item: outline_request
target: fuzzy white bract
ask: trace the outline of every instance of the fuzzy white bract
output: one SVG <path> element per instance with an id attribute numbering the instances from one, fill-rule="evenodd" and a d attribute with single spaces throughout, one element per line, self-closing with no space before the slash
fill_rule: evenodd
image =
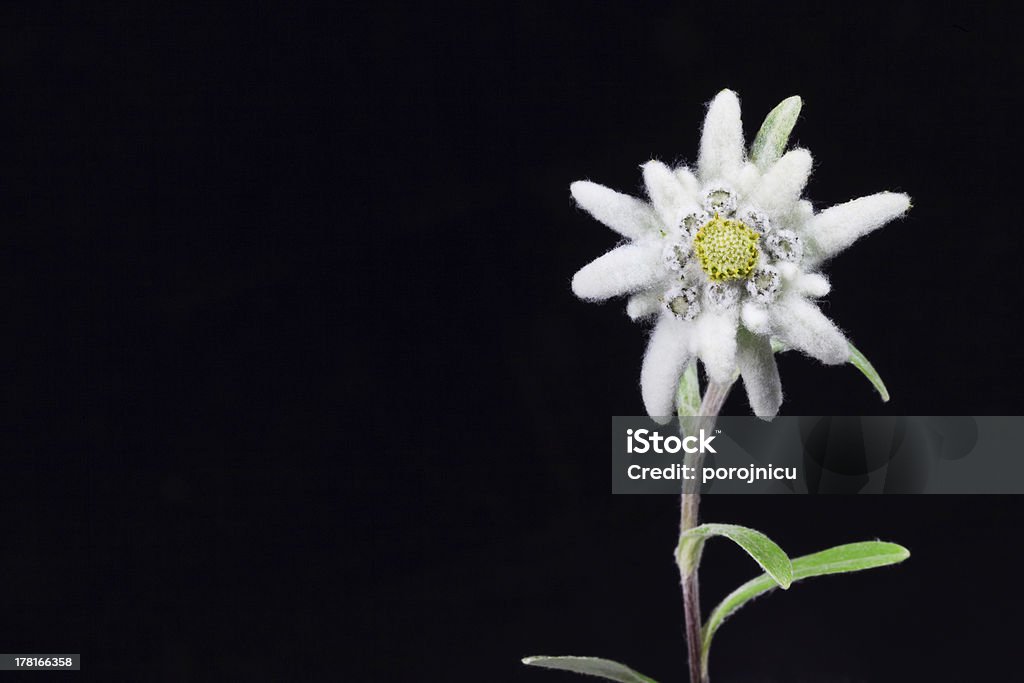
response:
<path id="1" fill-rule="evenodd" d="M 628 294 L 627 313 L 635 320 L 656 317 L 641 372 L 642 395 L 648 414 L 660 420 L 672 416 L 678 380 L 690 362 L 699 358 L 712 382 L 729 382 L 740 373 L 754 414 L 767 418 L 776 415 L 783 399 L 772 339 L 828 364 L 844 363 L 851 355 L 845 336 L 813 301 L 829 292 L 829 281 L 818 271 L 823 263 L 862 236 L 907 212 L 911 202 L 905 193 L 880 192 L 817 212 L 801 196 L 813 166 L 809 151 L 797 148 L 784 154 L 761 153 L 747 159 L 737 94 L 725 89 L 708 106 L 696 168 L 671 168 L 656 160 L 642 166 L 648 202 L 588 181 L 573 182 L 570 192 L 582 209 L 629 240 L 577 271 L 571 284 L 575 295 L 592 301 Z"/>

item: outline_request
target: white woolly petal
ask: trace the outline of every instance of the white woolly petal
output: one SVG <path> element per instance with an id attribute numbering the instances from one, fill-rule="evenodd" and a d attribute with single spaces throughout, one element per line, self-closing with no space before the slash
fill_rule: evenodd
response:
<path id="1" fill-rule="evenodd" d="M 648 195 L 664 225 L 671 227 L 677 223 L 684 209 L 694 203 L 675 173 L 660 161 L 649 161 L 643 165 L 643 176 Z"/>
<path id="2" fill-rule="evenodd" d="M 746 162 L 742 167 L 734 180 L 738 192 L 742 195 L 746 195 L 757 185 L 761 178 L 761 173 L 757 166 L 751 162 Z"/>
<path id="3" fill-rule="evenodd" d="M 668 314 L 660 317 L 652 332 L 644 358 L 641 373 L 641 393 L 647 413 L 659 422 L 667 422 L 674 413 L 675 397 L 679 380 L 686 366 L 692 357 L 688 347 L 694 325 L 679 320 Z"/>
<path id="4" fill-rule="evenodd" d="M 772 307 L 772 325 L 775 335 L 788 346 L 801 351 L 827 364 L 839 364 L 847 361 L 849 357 L 849 348 L 847 340 L 839 329 L 819 310 L 817 306 L 798 296 L 791 296 L 785 298 Z"/>
<path id="5" fill-rule="evenodd" d="M 630 318 L 635 321 L 652 315 L 662 310 L 662 298 L 657 291 L 653 290 L 648 292 L 641 292 L 630 297 L 627 302 L 626 311 Z"/>
<path id="6" fill-rule="evenodd" d="M 764 306 L 752 301 L 748 301 L 743 304 L 741 312 L 741 319 L 744 326 L 749 330 L 758 334 L 766 334 L 770 331 L 768 311 Z"/>
<path id="7" fill-rule="evenodd" d="M 829 258 L 851 245 L 855 240 L 904 214 L 910 208 L 910 198 L 904 193 L 882 192 L 872 195 L 863 197 L 826 209 L 809 220 L 804 230 L 816 253 L 822 258 Z"/>
<path id="8" fill-rule="evenodd" d="M 770 341 L 767 337 L 744 334 L 739 338 L 737 362 L 744 384 L 750 405 L 755 415 L 760 418 L 769 419 L 777 415 L 782 399 L 781 381 Z"/>
<path id="9" fill-rule="evenodd" d="M 700 184 L 698 180 L 691 170 L 685 166 L 677 168 L 674 172 L 690 198 L 694 203 L 698 202 L 701 195 Z"/>
<path id="10" fill-rule="evenodd" d="M 700 177 L 704 182 L 718 178 L 732 178 L 742 165 L 744 158 L 744 142 L 741 118 L 740 104 L 736 94 L 729 90 L 723 90 L 711 101 L 705 118 L 700 146 L 698 168 Z"/>
<path id="11" fill-rule="evenodd" d="M 723 311 L 707 311 L 696 319 L 696 337 L 698 353 L 708 375 L 712 381 L 723 383 L 731 381 L 736 368 L 737 307 Z"/>
<path id="12" fill-rule="evenodd" d="M 791 262 L 781 262 L 777 264 L 777 266 L 783 280 L 788 282 L 796 280 L 801 274 L 799 266 Z"/>
<path id="13" fill-rule="evenodd" d="M 587 181 L 578 181 L 571 184 L 570 189 L 572 195 L 579 205 L 596 219 L 625 237 L 635 239 L 644 235 L 656 234 L 660 227 L 658 216 L 648 204 L 636 198 L 620 193 L 598 184 Z"/>
<path id="14" fill-rule="evenodd" d="M 575 295 L 584 299 L 601 300 L 619 295 L 646 289 L 665 274 L 661 259 L 661 244 L 629 244 L 618 247 L 607 253 L 580 269 L 573 277 L 572 288 Z"/>
<path id="15" fill-rule="evenodd" d="M 814 215 L 813 205 L 808 200 L 800 200 L 794 206 L 786 222 L 788 226 L 795 230 L 800 234 L 804 234 L 804 228 L 808 222 Z"/>
<path id="16" fill-rule="evenodd" d="M 804 295 L 817 298 L 822 297 L 828 294 L 830 290 L 830 284 L 827 278 L 823 275 L 819 273 L 805 273 L 799 275 L 796 279 L 796 288 L 798 292 Z"/>
<path id="17" fill-rule="evenodd" d="M 812 157 L 806 149 L 796 149 L 788 152 L 769 168 L 751 194 L 749 202 L 767 213 L 773 218 L 783 217 L 791 212 L 808 180 L 812 165 Z"/>

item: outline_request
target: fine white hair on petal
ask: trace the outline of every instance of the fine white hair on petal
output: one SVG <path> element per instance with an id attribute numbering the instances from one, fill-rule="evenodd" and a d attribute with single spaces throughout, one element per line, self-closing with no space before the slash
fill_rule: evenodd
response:
<path id="1" fill-rule="evenodd" d="M 800 200 L 795 204 L 787 222 L 789 226 L 798 232 L 802 233 L 807 223 L 814 215 L 814 211 L 813 206 L 810 201 L 804 200 Z"/>
<path id="2" fill-rule="evenodd" d="M 769 338 L 741 332 L 738 339 L 737 364 L 744 384 L 750 405 L 756 416 L 765 419 L 771 419 L 777 415 L 782 402 L 782 388 L 777 366 Z"/>
<path id="3" fill-rule="evenodd" d="M 681 321 L 668 314 L 664 314 L 659 319 L 652 332 L 643 361 L 641 372 L 641 391 L 644 404 L 648 414 L 658 422 L 667 422 L 674 413 L 675 398 L 679 380 L 686 366 L 692 357 L 689 348 L 693 327 L 692 323 Z"/>
<path id="4" fill-rule="evenodd" d="M 635 321 L 642 319 L 659 312 L 663 309 L 663 303 L 662 298 L 657 291 L 652 290 L 633 295 L 628 299 L 626 309 L 628 316 Z"/>
<path id="5" fill-rule="evenodd" d="M 823 259 L 829 258 L 846 248 L 862 236 L 882 226 L 905 213 L 910 207 L 910 198 L 904 193 L 882 192 L 872 195 L 863 197 L 826 209 L 809 220 L 804 230 L 816 253 Z"/>
<path id="6" fill-rule="evenodd" d="M 816 306 L 800 296 L 789 296 L 772 307 L 772 327 L 776 336 L 789 347 L 799 350 L 826 364 L 838 364 L 848 361 L 850 353 L 848 342 L 840 330 Z"/>
<path id="7" fill-rule="evenodd" d="M 762 176 L 760 181 L 749 197 L 749 203 L 766 212 L 773 218 L 785 217 L 791 212 L 808 180 L 812 165 L 812 156 L 806 149 L 794 149 L 784 155 Z"/>
<path id="8" fill-rule="evenodd" d="M 574 276 L 572 282 L 572 292 L 581 299 L 600 300 L 645 289 L 665 275 L 665 270 L 661 263 L 661 247 L 657 242 L 647 244 L 627 244 L 614 249 L 583 267 Z"/>
<path id="9" fill-rule="evenodd" d="M 794 281 L 799 277 L 800 273 L 799 266 L 791 262 L 783 261 L 777 263 L 777 267 L 783 279 L 787 281 Z"/>
<path id="10" fill-rule="evenodd" d="M 696 319 L 696 333 L 697 351 L 709 377 L 714 382 L 725 383 L 730 381 L 736 368 L 736 342 L 738 306 L 730 309 L 718 311 L 707 311 Z"/>
<path id="11" fill-rule="evenodd" d="M 745 195 L 751 191 L 757 184 L 761 177 L 761 173 L 757 166 L 751 162 L 746 162 L 742 167 L 736 176 L 735 183 L 737 190 L 741 195 Z"/>
<path id="12" fill-rule="evenodd" d="M 682 167 L 676 168 L 674 172 L 691 200 L 696 203 L 701 194 L 699 181 L 691 170 L 687 167 Z"/>
<path id="13" fill-rule="evenodd" d="M 660 227 L 660 222 L 656 213 L 647 203 L 590 181 L 577 181 L 570 185 L 571 194 L 579 205 L 596 219 L 625 237 L 633 239 L 646 235 L 656 234 Z"/>
<path id="14" fill-rule="evenodd" d="M 744 142 L 741 117 L 740 103 L 735 92 L 728 90 L 723 90 L 711 101 L 705 118 L 700 145 L 698 168 L 700 177 L 704 182 L 717 178 L 732 178 L 739 170 L 744 160 Z"/>
<path id="15" fill-rule="evenodd" d="M 748 301 L 743 304 L 741 312 L 741 319 L 745 327 L 752 332 L 763 335 L 767 335 L 770 330 L 768 313 L 765 306 L 759 304 L 752 301 Z"/>
<path id="16" fill-rule="evenodd" d="M 675 173 L 660 161 L 649 161 L 643 165 L 643 176 L 646 189 L 651 202 L 666 227 L 675 227 L 685 209 L 690 208 L 693 202 Z"/>
<path id="17" fill-rule="evenodd" d="M 830 290 L 830 284 L 827 278 L 821 273 L 803 273 L 796 280 L 796 288 L 798 292 L 804 295 L 816 298 L 826 296 Z"/>

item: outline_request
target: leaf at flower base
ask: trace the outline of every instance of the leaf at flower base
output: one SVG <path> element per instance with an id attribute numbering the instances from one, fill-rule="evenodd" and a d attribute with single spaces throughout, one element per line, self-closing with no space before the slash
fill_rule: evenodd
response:
<path id="1" fill-rule="evenodd" d="M 693 428 L 693 418 L 699 415 L 701 404 L 700 384 L 695 361 L 691 361 L 688 365 L 680 380 L 676 395 L 676 408 L 682 429 L 685 434 L 691 434 L 695 432 Z"/>
<path id="2" fill-rule="evenodd" d="M 874 541 L 842 545 L 801 557 L 792 560 L 793 582 L 817 576 L 858 571 L 895 564 L 903 561 L 911 555 L 906 548 L 894 543 Z M 702 666 L 706 672 L 711 642 L 721 624 L 747 602 L 775 588 L 775 583 L 769 575 L 764 574 L 742 585 L 726 597 L 712 612 L 702 630 Z"/>
<path id="3" fill-rule="evenodd" d="M 684 554 L 684 544 L 688 541 L 716 536 L 726 537 L 738 544 L 763 568 L 773 582 L 784 589 L 788 589 L 793 579 L 793 569 L 790 560 L 784 551 L 767 536 L 758 531 L 739 525 L 710 523 L 697 526 L 681 535 L 680 541 L 679 560 L 684 574 L 692 569 L 699 557 L 699 549 Z"/>
<path id="4" fill-rule="evenodd" d="M 522 659 L 523 664 L 546 668 L 573 672 L 603 678 L 621 683 L 658 683 L 653 679 L 645 676 L 620 663 L 611 660 L 593 657 L 561 656 L 533 656 Z"/>
<path id="5" fill-rule="evenodd" d="M 751 147 L 751 160 L 763 171 L 780 158 L 788 143 L 789 137 L 798 117 L 802 107 L 802 99 L 798 96 L 793 96 L 784 100 L 767 115 Z"/>
<path id="6" fill-rule="evenodd" d="M 848 362 L 853 365 L 863 373 L 865 377 L 869 380 L 878 392 L 883 402 L 888 402 L 890 398 L 889 392 L 880 376 L 868 359 L 853 344 L 848 342 L 850 353 L 850 358 Z"/>

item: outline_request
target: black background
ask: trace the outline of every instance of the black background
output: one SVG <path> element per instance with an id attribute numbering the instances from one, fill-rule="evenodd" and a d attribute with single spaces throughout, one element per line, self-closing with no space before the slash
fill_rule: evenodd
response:
<path id="1" fill-rule="evenodd" d="M 567 184 L 585 177 L 639 195 L 641 162 L 694 160 L 705 103 L 723 86 L 741 94 L 748 137 L 779 99 L 799 93 L 806 103 L 794 140 L 816 156 L 808 194 L 820 207 L 884 189 L 908 191 L 916 204 L 909 217 L 856 244 L 828 268 L 834 289 L 825 307 L 885 376 L 894 400 L 882 405 L 859 373 L 788 354 L 780 360 L 788 414 L 1020 414 L 1021 60 L 1015 18 L 994 3 L 576 3 L 250 6 L 244 10 L 5 3 L 0 13 L 2 180 L 0 199 L 4 442 L 0 451 L 0 651 L 84 653 L 85 668 L 104 680 L 572 680 L 570 675 L 525 669 L 517 660 L 527 654 L 591 654 L 619 659 L 664 682 L 683 678 L 682 612 L 672 559 L 678 503 L 670 497 L 611 497 L 607 472 L 609 416 L 642 412 L 637 380 L 646 332 L 626 319 L 621 301 L 597 307 L 576 301 L 568 289 L 573 271 L 615 244 L 615 235 L 572 206 Z M 795 555 L 854 540 L 881 538 L 904 543 L 914 556 L 898 568 L 812 582 L 747 608 L 722 630 L 711 658 L 715 681 L 1011 681 L 1019 633 L 1019 531 L 1024 515 L 1017 497 L 709 497 L 704 518 L 756 526 Z M 724 543 L 709 545 L 701 580 L 706 606 L 755 572 L 750 560 Z M 748 410 L 738 391 L 725 412 Z"/>

